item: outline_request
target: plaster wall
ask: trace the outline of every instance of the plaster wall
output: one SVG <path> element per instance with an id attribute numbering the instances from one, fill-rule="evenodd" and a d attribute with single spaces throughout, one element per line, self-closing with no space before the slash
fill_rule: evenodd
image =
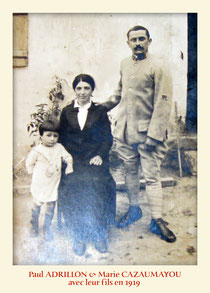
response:
<path id="1" fill-rule="evenodd" d="M 173 98 L 178 104 L 178 114 L 186 117 L 187 78 L 187 14 L 67 14 L 37 14 L 29 14 L 29 60 L 28 67 L 14 69 L 13 73 L 14 109 L 14 165 L 24 156 L 32 140 L 27 132 L 27 125 L 30 120 L 30 114 L 35 111 L 35 105 L 48 102 L 48 94 L 51 88 L 54 87 L 55 75 L 65 80 L 65 85 L 64 90 L 65 98 L 62 106 L 66 105 L 70 100 L 74 98 L 74 93 L 71 87 L 72 81 L 77 74 L 83 73 L 87 73 L 93 76 L 96 82 L 96 89 L 94 92 L 94 100 L 99 101 L 103 101 L 111 95 L 116 87 L 119 77 L 119 71 L 120 61 L 125 57 L 131 54 L 129 47 L 127 45 L 127 38 L 126 33 L 131 27 L 137 24 L 142 25 L 148 28 L 151 34 L 152 42 L 149 49 L 151 54 L 155 54 L 169 62 L 173 76 L 174 92 Z M 181 51 L 183 54 L 181 59 Z"/>

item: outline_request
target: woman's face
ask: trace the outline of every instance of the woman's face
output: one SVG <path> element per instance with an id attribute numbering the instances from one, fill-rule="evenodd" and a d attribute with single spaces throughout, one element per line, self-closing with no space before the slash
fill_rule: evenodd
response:
<path id="1" fill-rule="evenodd" d="M 84 105 L 90 102 L 90 98 L 92 94 L 92 88 L 90 84 L 86 82 L 80 81 L 75 88 L 75 91 L 79 105 Z"/>

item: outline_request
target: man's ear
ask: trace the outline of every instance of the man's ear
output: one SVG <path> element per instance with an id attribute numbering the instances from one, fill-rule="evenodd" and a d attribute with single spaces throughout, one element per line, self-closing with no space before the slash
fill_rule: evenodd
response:
<path id="1" fill-rule="evenodd" d="M 152 41 L 152 40 L 150 37 L 149 42 L 150 45 Z"/>

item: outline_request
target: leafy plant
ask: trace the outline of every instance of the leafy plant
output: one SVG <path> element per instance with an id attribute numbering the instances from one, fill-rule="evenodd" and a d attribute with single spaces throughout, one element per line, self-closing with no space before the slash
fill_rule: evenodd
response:
<path id="1" fill-rule="evenodd" d="M 31 119 L 31 120 L 27 126 L 27 130 L 30 136 L 37 136 L 38 134 L 39 127 L 44 120 L 58 120 L 60 116 L 61 111 L 59 102 L 65 99 L 62 90 L 62 83 L 61 85 L 62 80 L 55 76 L 55 82 L 56 84 L 54 88 L 49 91 L 48 97 L 49 103 L 47 104 L 44 103 L 42 104 L 35 105 L 36 109 L 36 112 L 35 112 L 30 115 Z"/>

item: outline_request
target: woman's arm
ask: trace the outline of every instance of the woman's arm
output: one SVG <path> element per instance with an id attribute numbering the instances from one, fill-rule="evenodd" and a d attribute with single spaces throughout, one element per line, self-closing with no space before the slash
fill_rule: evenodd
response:
<path id="1" fill-rule="evenodd" d="M 99 138 L 100 142 L 97 152 L 98 155 L 104 160 L 108 155 L 111 148 L 113 142 L 113 138 L 111 132 L 111 128 L 109 119 L 106 112 L 104 111 L 102 116 L 101 117 L 99 129 L 100 134 Z"/>

